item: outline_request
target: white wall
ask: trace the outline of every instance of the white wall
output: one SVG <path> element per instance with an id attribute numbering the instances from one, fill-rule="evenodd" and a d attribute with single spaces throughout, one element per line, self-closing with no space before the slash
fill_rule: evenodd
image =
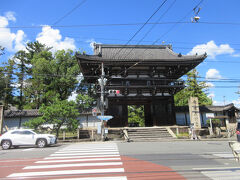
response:
<path id="1" fill-rule="evenodd" d="M 82 127 L 87 128 L 87 127 L 92 128 L 97 128 L 98 125 L 101 125 L 101 120 L 97 119 L 97 118 L 96 116 L 88 115 L 89 116 L 85 115 L 80 115 L 79 122 L 81 129 Z"/>
<path id="2" fill-rule="evenodd" d="M 4 118 L 3 123 L 3 127 L 4 129 L 6 125 L 9 129 L 13 129 L 18 128 L 20 119 L 19 117 L 16 117 L 12 118 Z M 31 119 L 33 119 L 33 117 L 22 117 L 21 126 L 23 126 L 23 123 L 30 120 Z"/>
<path id="3" fill-rule="evenodd" d="M 179 125 L 185 125 L 189 126 L 190 124 L 190 117 L 188 112 L 186 112 L 186 116 L 185 118 L 185 113 L 181 112 L 177 112 L 179 113 L 176 113 L 176 124 Z M 200 115 L 200 119 L 202 126 L 207 126 L 207 122 L 206 124 L 207 118 L 206 113 L 201 113 Z M 187 125 L 186 122 L 186 117 L 187 119 Z"/>

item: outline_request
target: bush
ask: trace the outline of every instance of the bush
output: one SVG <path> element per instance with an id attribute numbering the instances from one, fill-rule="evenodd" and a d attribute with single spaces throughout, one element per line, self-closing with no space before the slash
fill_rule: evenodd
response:
<path id="1" fill-rule="evenodd" d="M 221 120 L 216 118 L 213 118 L 211 119 L 213 128 L 216 127 L 220 127 L 221 125 Z M 209 127 L 210 125 L 210 119 L 206 121 Z"/>

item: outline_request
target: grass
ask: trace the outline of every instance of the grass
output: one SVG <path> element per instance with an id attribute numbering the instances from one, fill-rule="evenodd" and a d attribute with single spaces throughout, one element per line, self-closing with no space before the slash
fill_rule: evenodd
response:
<path id="1" fill-rule="evenodd" d="M 177 138 L 189 138 L 189 133 L 185 132 L 183 133 L 179 133 L 177 136 L 176 134 Z"/>

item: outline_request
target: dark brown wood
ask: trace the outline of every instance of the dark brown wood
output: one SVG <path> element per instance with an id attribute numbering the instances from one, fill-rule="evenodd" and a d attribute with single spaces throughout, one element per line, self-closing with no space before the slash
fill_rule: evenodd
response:
<path id="1" fill-rule="evenodd" d="M 155 126 L 176 124 L 174 101 L 173 95 L 185 87 L 184 86 L 183 82 L 177 80 L 182 76 L 202 62 L 206 58 L 206 54 L 202 55 L 185 56 L 180 54 L 177 54 L 172 51 L 172 46 L 168 45 L 114 45 L 94 44 L 94 55 L 83 55 L 77 54 L 76 57 L 82 73 L 86 82 L 96 84 L 99 89 L 97 81 L 101 74 L 101 63 L 104 63 L 104 69 L 107 80 L 107 84 L 105 87 L 105 91 L 114 90 L 120 90 L 120 95 L 106 94 L 105 96 L 108 100 L 108 108 L 106 112 L 115 117 L 107 123 L 112 127 L 116 127 L 127 126 L 128 122 L 128 105 L 144 105 L 145 121 L 145 126 Z"/>

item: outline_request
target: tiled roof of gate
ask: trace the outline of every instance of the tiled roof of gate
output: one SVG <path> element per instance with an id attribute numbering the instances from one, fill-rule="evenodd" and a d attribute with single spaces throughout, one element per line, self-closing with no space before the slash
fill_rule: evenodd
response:
<path id="1" fill-rule="evenodd" d="M 16 110 L 17 111 L 9 110 L 5 110 L 4 112 L 4 116 L 5 118 L 16 117 L 21 117 L 19 116 L 26 117 L 35 117 L 40 116 L 39 111 L 38 109 L 33 109 L 29 110 L 22 110 L 24 111 Z"/>
<path id="2" fill-rule="evenodd" d="M 173 52 L 172 47 L 171 45 L 119 45 L 99 44 L 94 44 L 94 56 L 88 56 L 96 59 L 101 58 L 99 59 L 109 60 L 118 59 L 125 60 L 123 59 L 132 60 L 142 60 L 140 59 L 149 60 L 155 59 L 168 60 L 183 60 L 204 59 L 206 58 L 206 54 L 198 55 L 182 55 L 181 53 L 177 53 Z"/>

